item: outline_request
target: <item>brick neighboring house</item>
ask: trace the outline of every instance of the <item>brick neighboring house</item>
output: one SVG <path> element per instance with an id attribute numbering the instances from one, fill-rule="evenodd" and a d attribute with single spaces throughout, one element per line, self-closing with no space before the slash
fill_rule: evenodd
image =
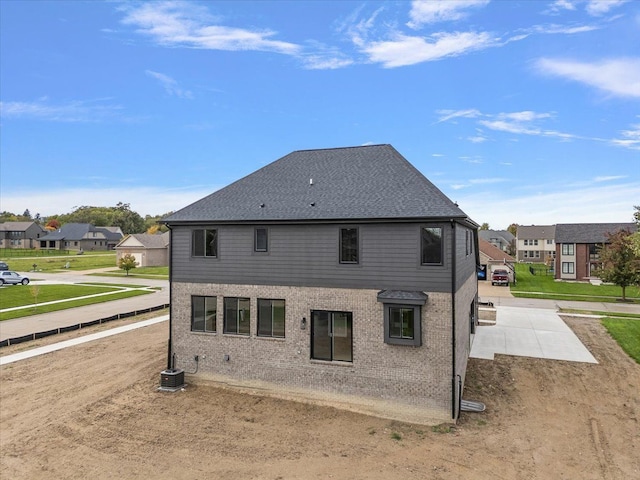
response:
<path id="1" fill-rule="evenodd" d="M 296 151 L 163 219 L 171 231 L 170 279 L 171 295 L 170 357 L 175 367 L 197 372 L 190 379 L 214 380 L 246 388 L 258 388 L 264 394 L 334 405 L 382 417 L 427 424 L 458 419 L 468 357 L 477 318 L 477 225 L 389 144 L 359 147 Z"/>
<path id="2" fill-rule="evenodd" d="M 622 229 L 626 229 L 635 232 L 637 228 L 635 223 L 594 223 L 590 224 L 556 224 L 556 263 L 555 278 L 558 279 L 586 281 L 594 277 L 592 271 L 600 265 L 598 247 L 606 243 L 608 233 L 614 233 Z"/>
<path id="3" fill-rule="evenodd" d="M 517 229 L 517 240 L 516 244 L 517 248 L 517 260 L 520 262 L 545 263 L 550 266 L 553 266 L 556 254 L 555 237 L 556 225 L 537 225 L 526 226 L 520 225 Z"/>
<path id="4" fill-rule="evenodd" d="M 47 232 L 42 226 L 35 222 L 5 222 L 0 224 L 0 248 L 13 249 L 32 249 L 37 247 L 40 237 L 44 236 Z"/>
<path id="5" fill-rule="evenodd" d="M 119 227 L 96 227 L 90 224 L 82 223 L 66 223 L 59 229 L 48 234 L 40 238 L 40 249 L 47 249 L 72 250 L 113 250 L 118 243 L 123 238 L 123 233 Z"/>
<path id="6" fill-rule="evenodd" d="M 168 231 L 162 234 L 130 234 L 123 238 L 115 247 L 117 254 L 116 263 L 125 255 L 129 254 L 133 255 L 137 263 L 136 267 L 163 266 L 168 266 L 169 252 L 169 245 L 170 235 Z"/>

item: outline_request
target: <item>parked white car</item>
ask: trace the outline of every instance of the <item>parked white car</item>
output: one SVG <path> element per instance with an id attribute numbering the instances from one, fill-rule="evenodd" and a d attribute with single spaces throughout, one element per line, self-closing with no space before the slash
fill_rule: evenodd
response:
<path id="1" fill-rule="evenodd" d="M 14 271 L 0 271 L 0 285 L 9 284 L 13 284 L 15 285 L 20 284 L 25 285 L 29 284 L 30 280 L 28 277 L 21 275 Z"/>

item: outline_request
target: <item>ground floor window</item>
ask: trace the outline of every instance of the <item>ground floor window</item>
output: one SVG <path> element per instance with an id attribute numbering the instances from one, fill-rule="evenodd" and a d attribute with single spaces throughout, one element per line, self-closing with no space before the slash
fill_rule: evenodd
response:
<path id="1" fill-rule="evenodd" d="M 250 302 L 249 298 L 226 297 L 224 299 L 224 333 L 229 334 L 250 335 Z"/>
<path id="2" fill-rule="evenodd" d="M 385 343 L 391 344 L 421 346 L 421 307 L 417 305 L 384 304 L 385 338 Z"/>
<path id="3" fill-rule="evenodd" d="M 562 273 L 565 274 L 573 274 L 574 272 L 574 262 L 562 262 Z"/>
<path id="4" fill-rule="evenodd" d="M 192 296 L 192 310 L 191 331 L 200 332 L 216 332 L 217 302 L 217 297 L 213 296 Z"/>
<path id="5" fill-rule="evenodd" d="M 285 300 L 258 299 L 258 336 L 277 337 L 285 338 Z"/>
<path id="6" fill-rule="evenodd" d="M 352 312 L 311 311 L 311 358 L 320 360 L 353 362 L 352 330 Z"/>

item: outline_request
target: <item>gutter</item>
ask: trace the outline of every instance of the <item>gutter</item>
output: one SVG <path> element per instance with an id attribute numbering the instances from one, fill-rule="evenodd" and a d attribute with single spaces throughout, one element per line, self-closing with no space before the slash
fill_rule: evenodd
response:
<path id="1" fill-rule="evenodd" d="M 452 419 L 456 419 L 456 393 L 457 389 L 456 368 L 456 285 L 457 278 L 456 273 L 456 223 L 454 219 L 450 219 L 452 236 L 451 243 L 451 253 L 452 257 L 451 262 L 452 269 L 451 280 L 451 300 L 452 304 L 451 313 L 451 329 L 452 367 L 451 388 L 452 386 L 451 409 Z"/>
<path id="2" fill-rule="evenodd" d="M 173 254 L 173 237 L 172 239 L 173 232 L 170 226 L 165 223 L 165 224 L 169 230 L 169 289 L 169 335 L 167 349 L 167 370 L 171 371 L 174 367 L 172 359 L 172 319 L 173 315 L 172 288 L 172 276 Z"/>

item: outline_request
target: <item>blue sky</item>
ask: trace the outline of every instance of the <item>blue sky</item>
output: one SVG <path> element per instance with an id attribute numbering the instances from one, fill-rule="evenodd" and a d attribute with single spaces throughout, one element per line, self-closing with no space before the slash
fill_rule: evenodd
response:
<path id="1" fill-rule="evenodd" d="M 570 0 L 548 1 L 251 1 L 167 2 L 29 1 L 3 0 L 0 4 L 0 210 L 46 215 L 69 212 L 80 205 L 111 206 L 123 201 L 143 216 L 176 210 L 295 150 L 390 143 L 478 223 L 488 222 L 493 229 L 512 224 L 632 221 L 633 205 L 640 205 L 640 2 Z"/>

